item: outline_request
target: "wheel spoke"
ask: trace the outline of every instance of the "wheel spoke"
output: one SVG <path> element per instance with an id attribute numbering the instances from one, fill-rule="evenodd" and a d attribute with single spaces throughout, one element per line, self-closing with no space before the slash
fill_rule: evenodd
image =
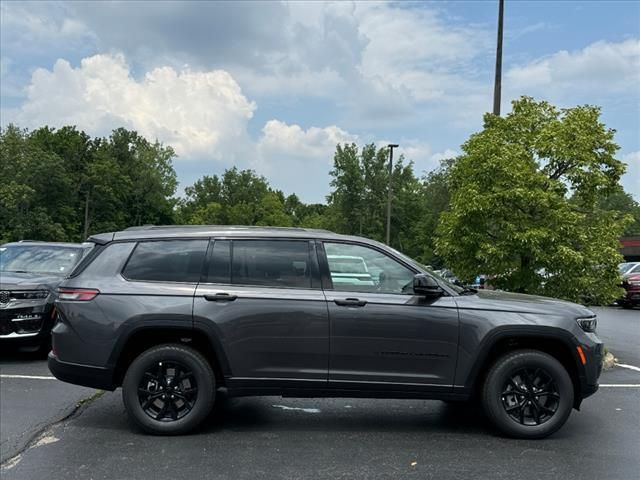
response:
<path id="1" fill-rule="evenodd" d="M 168 408 L 167 407 L 170 402 L 166 401 L 163 404 L 162 408 L 156 413 L 155 418 L 157 420 L 162 420 L 164 417 L 166 413 Z"/>
<path id="2" fill-rule="evenodd" d="M 560 397 L 559 393 L 547 391 L 542 391 L 544 392 L 537 392 L 536 395 L 539 396 L 544 396 L 556 399 L 559 399 Z"/>
<path id="3" fill-rule="evenodd" d="M 507 407 L 505 407 L 506 412 L 511 412 L 523 407 L 523 404 L 521 403 L 517 403 L 517 404 Z"/>
<path id="4" fill-rule="evenodd" d="M 516 383 L 513 377 L 512 376 L 509 380 L 509 384 L 513 386 L 514 390 L 519 393 L 523 393 L 523 391 L 521 387 Z"/>
<path id="5" fill-rule="evenodd" d="M 530 403 L 530 412 L 531 412 L 535 422 L 537 426 L 538 425 L 542 422 L 540 422 L 540 417 L 538 405 L 535 401 L 534 401 Z"/>
<path id="6" fill-rule="evenodd" d="M 145 410 L 150 407 L 153 402 L 157 399 L 161 397 L 161 393 L 156 393 L 158 394 L 153 394 L 147 397 L 144 402 L 145 403 L 141 404 L 143 410 Z"/>

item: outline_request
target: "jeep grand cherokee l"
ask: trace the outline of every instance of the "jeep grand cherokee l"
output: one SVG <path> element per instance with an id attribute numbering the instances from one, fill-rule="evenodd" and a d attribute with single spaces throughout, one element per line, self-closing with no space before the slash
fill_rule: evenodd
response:
<path id="1" fill-rule="evenodd" d="M 90 237 L 96 245 L 91 261 L 79 267 L 59 288 L 58 321 L 53 329 L 53 346 L 48 366 L 57 379 L 111 391 L 121 386 L 124 404 L 133 424 L 153 434 L 178 434 L 192 430 L 206 418 L 222 390 L 230 396 L 263 395 L 441 399 L 449 401 L 480 400 L 493 423 L 507 435 L 526 438 L 542 438 L 558 430 L 584 398 L 597 391 L 603 348 L 595 333 L 596 315 L 580 305 L 547 298 L 494 291 L 479 292 L 452 285 L 401 253 L 375 241 L 318 230 L 276 228 L 199 226 L 138 228 Z M 333 282 L 332 258 L 361 257 L 373 282 Z"/>
<path id="2" fill-rule="evenodd" d="M 5 346 L 34 347 L 46 354 L 50 349 L 50 331 L 54 322 L 53 300 L 57 286 L 72 270 L 90 248 L 90 244 L 59 243 L 26 241 L 2 244 L 0 248 L 0 345 Z"/>

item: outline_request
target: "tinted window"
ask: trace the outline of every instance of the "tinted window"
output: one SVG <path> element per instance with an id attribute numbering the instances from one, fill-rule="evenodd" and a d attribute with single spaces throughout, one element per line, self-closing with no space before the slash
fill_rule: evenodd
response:
<path id="1" fill-rule="evenodd" d="M 230 283 L 231 249 L 231 242 L 227 240 L 218 240 L 213 243 L 209 259 L 209 263 L 206 281 L 210 283 Z"/>
<path id="2" fill-rule="evenodd" d="M 132 280 L 178 282 L 198 282 L 200 278 L 208 240 L 169 240 L 164 241 L 141 242 L 136 247 L 123 272 L 124 277 Z"/>
<path id="3" fill-rule="evenodd" d="M 241 241 L 233 241 L 232 264 L 232 283 L 244 285 L 257 285 L 287 287 L 310 288 L 311 282 L 309 244 L 307 241 L 264 241 L 254 240 Z"/>
<path id="4" fill-rule="evenodd" d="M 414 272 L 387 255 L 374 249 L 358 245 L 326 242 L 324 245 L 334 290 L 401 294 L 406 293 L 412 293 L 413 278 Z"/>

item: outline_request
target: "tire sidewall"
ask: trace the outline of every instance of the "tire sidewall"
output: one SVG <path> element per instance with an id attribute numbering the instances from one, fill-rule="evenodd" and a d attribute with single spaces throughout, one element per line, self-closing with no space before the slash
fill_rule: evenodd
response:
<path id="1" fill-rule="evenodd" d="M 543 438 L 557 431 L 567 420 L 573 407 L 574 395 L 574 388 L 569 374 L 559 361 L 547 354 L 541 352 L 523 351 L 506 356 L 495 364 L 488 376 L 483 393 L 483 402 L 488 416 L 500 430 L 510 436 L 521 438 Z M 541 368 L 551 375 L 556 384 L 560 397 L 558 407 L 555 414 L 548 420 L 540 425 L 522 425 L 510 417 L 503 407 L 502 398 L 503 387 L 510 376 L 522 368 Z"/>
<path id="2" fill-rule="evenodd" d="M 123 401 L 126 409 L 134 424 L 146 432 L 159 435 L 173 435 L 185 433 L 194 429 L 207 417 L 212 409 L 215 398 L 215 379 L 209 363 L 196 351 L 187 347 L 175 345 L 163 345 L 146 351 L 136 358 L 131 364 L 126 373 L 122 386 Z M 191 411 L 181 418 L 170 422 L 161 422 L 152 418 L 143 411 L 138 396 L 138 387 L 144 372 L 159 362 L 170 362 L 172 361 L 182 363 L 193 371 L 198 390 L 196 400 Z"/>

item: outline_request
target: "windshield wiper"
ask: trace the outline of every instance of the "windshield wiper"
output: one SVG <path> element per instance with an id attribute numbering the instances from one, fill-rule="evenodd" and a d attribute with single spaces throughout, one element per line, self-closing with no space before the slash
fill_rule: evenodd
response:
<path id="1" fill-rule="evenodd" d="M 31 273 L 31 272 L 24 270 L 3 270 L 4 272 L 11 273 Z"/>
<path id="2" fill-rule="evenodd" d="M 460 294 L 461 295 L 471 295 L 479 293 L 477 289 L 465 286 L 462 286 L 463 290 Z"/>

